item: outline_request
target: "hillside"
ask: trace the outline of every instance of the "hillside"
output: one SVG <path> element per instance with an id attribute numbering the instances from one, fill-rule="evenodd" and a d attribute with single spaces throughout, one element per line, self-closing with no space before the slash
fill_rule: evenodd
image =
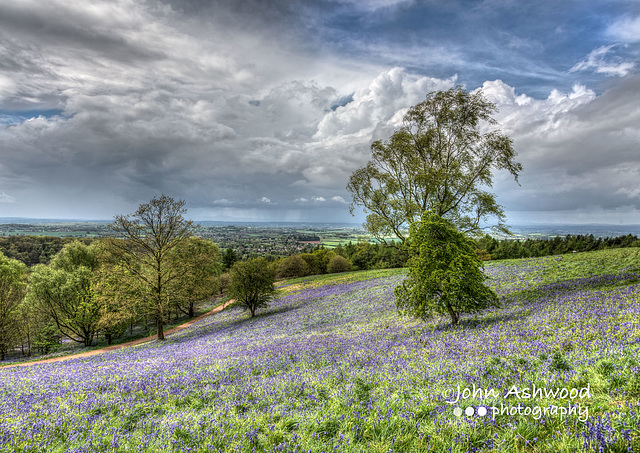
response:
<path id="1" fill-rule="evenodd" d="M 230 308 L 167 339 L 86 359 L 0 370 L 0 451 L 280 451 L 284 452 L 493 451 L 640 451 L 640 248 L 631 248 L 534 259 L 491 262 L 486 269 L 491 287 L 500 295 L 504 308 L 463 317 L 459 326 L 451 327 L 445 318 L 426 323 L 397 316 L 392 289 L 404 278 L 404 271 L 389 270 L 342 274 L 287 281 L 271 307 L 252 319 L 238 308 Z"/>

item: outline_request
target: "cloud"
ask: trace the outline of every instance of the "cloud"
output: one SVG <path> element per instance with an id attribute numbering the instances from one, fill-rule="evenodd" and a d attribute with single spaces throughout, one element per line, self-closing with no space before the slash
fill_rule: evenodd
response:
<path id="1" fill-rule="evenodd" d="M 593 50 L 589 55 L 571 68 L 569 72 L 584 71 L 594 69 L 597 73 L 601 73 L 606 75 L 623 77 L 630 73 L 636 65 L 633 63 L 623 61 L 619 58 L 614 57 L 614 61 L 606 59 L 606 55 L 610 53 L 616 46 L 614 45 L 606 45 Z"/>
<path id="2" fill-rule="evenodd" d="M 336 202 L 345 204 L 347 203 L 343 197 L 341 196 L 335 196 L 331 198 L 331 199 Z"/>
<path id="3" fill-rule="evenodd" d="M 368 11 L 376 11 L 382 9 L 387 10 L 391 8 L 396 8 L 405 5 L 409 5 L 415 2 L 415 0 L 337 0 L 342 3 L 351 5 L 356 8 L 361 10 Z"/>
<path id="4" fill-rule="evenodd" d="M 515 94 L 513 88 L 500 81 L 486 82 L 482 89 L 489 98 L 497 101 L 500 112 L 497 116 L 502 130 L 514 140 L 514 145 L 524 169 L 520 177 L 521 187 L 517 186 L 509 176 L 503 173 L 496 175 L 494 188 L 499 202 L 512 211 L 525 211 L 538 222 L 545 222 L 545 217 L 535 217 L 533 212 L 543 213 L 547 220 L 553 217 L 552 213 L 586 212 L 590 209 L 598 212 L 640 209 L 640 199 L 636 197 L 640 170 L 637 154 L 637 144 L 640 137 L 640 76 L 632 76 L 599 96 L 582 86 L 576 85 L 571 92 L 563 93 L 555 90 L 545 99 L 524 98 Z"/>
<path id="5" fill-rule="evenodd" d="M 636 17 L 625 17 L 616 21 L 607 28 L 607 33 L 615 39 L 623 42 L 632 43 L 640 42 L 640 16 Z"/>
<path id="6" fill-rule="evenodd" d="M 271 200 L 270 199 L 266 197 L 262 197 L 260 201 L 263 203 L 270 204 L 271 202 Z"/>
<path id="7" fill-rule="evenodd" d="M 16 200 L 13 196 L 9 195 L 4 192 L 0 192 L 0 203 L 14 203 L 17 201 Z"/>
<path id="8" fill-rule="evenodd" d="M 317 203 L 322 203 L 326 201 L 327 200 L 323 197 L 319 196 L 314 196 L 313 198 L 312 196 L 312 201 L 316 202 Z"/>

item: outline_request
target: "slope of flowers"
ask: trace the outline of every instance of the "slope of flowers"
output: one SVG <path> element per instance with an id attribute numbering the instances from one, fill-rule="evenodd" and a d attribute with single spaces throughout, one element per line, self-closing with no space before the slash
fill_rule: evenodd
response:
<path id="1" fill-rule="evenodd" d="M 609 275 L 592 275 L 559 282 L 548 282 L 544 273 L 548 260 L 532 259 L 494 264 L 487 269 L 490 284 L 500 296 L 504 307 L 463 318 L 459 326 L 450 326 L 445 318 L 426 323 L 397 316 L 392 290 L 405 278 L 402 272 L 388 272 L 383 277 L 354 281 L 341 277 L 286 289 L 271 307 L 252 320 L 239 309 L 229 309 L 165 340 L 86 359 L 0 370 L 0 451 L 132 451 L 141 452 L 170 451 L 377 452 L 400 451 L 638 451 L 640 447 L 640 361 L 640 288 L 632 271 Z M 541 392 L 528 399 L 522 392 L 536 388 Z"/>

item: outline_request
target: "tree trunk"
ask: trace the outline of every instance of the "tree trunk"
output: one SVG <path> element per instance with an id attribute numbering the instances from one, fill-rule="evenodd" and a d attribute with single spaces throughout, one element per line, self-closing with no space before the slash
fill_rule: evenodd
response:
<path id="1" fill-rule="evenodd" d="M 108 345 L 111 345 L 112 343 L 112 335 L 110 334 L 105 334 L 105 335 Z"/>
<path id="2" fill-rule="evenodd" d="M 456 325 L 458 323 L 459 319 L 459 317 L 457 313 L 456 313 L 448 302 L 445 302 L 446 306 L 447 309 L 450 315 L 452 322 L 453 325 Z"/>
<path id="3" fill-rule="evenodd" d="M 189 308 L 189 317 L 192 318 L 194 317 L 194 304 L 192 303 L 190 303 Z"/>
<path id="4" fill-rule="evenodd" d="M 157 335 L 157 339 L 160 340 L 164 340 L 165 338 L 163 328 L 163 321 L 162 316 L 158 316 L 156 317 Z"/>

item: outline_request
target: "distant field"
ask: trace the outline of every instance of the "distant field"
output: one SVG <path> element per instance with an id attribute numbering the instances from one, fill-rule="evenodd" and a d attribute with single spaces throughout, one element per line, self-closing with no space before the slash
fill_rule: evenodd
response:
<path id="1" fill-rule="evenodd" d="M 395 310 L 393 290 L 404 278 L 404 270 L 357 272 L 302 278 L 281 283 L 279 297 L 253 320 L 239 308 L 230 308 L 160 343 L 156 342 L 87 359 L 0 371 L 0 451 L 25 451 L 358 452 L 517 452 L 640 451 L 640 249 L 634 248 L 488 263 L 489 281 L 505 307 L 463 317 L 459 326 L 451 326 L 446 318 L 426 322 L 400 317 Z"/>

